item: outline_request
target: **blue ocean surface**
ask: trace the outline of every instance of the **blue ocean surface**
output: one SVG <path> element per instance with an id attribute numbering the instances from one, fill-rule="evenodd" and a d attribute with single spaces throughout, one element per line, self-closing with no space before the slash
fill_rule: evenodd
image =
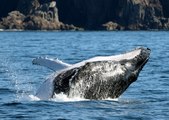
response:
<path id="1" fill-rule="evenodd" d="M 126 120 L 134 119 L 143 120 L 165 120 L 169 119 L 169 32 L 146 32 L 144 31 L 134 32 L 60 32 L 0 32 L 0 120 L 13 119 L 54 120 L 58 119 L 77 120 L 86 120 L 90 119 L 103 120 L 119 120 L 117 119 Z M 96 56 L 120 54 L 140 46 L 148 47 L 152 50 L 150 59 L 141 72 L 136 82 L 134 82 L 117 100 L 79 100 L 69 99 L 64 96 L 60 96 L 59 98 L 48 100 L 37 100 L 35 96 L 34 96 L 38 88 L 53 71 L 50 70 L 44 67 L 32 65 L 32 59 L 41 56 L 46 57 L 58 58 L 66 62 L 71 64 Z"/>

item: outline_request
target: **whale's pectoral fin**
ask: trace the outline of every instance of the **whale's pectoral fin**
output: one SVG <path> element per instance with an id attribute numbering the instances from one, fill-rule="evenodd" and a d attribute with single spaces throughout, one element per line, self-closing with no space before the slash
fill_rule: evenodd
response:
<path id="1" fill-rule="evenodd" d="M 32 64 L 37 65 L 43 66 L 48 68 L 54 71 L 57 71 L 71 66 L 72 65 L 62 62 L 61 60 L 48 58 L 44 57 L 40 57 L 33 59 Z"/>

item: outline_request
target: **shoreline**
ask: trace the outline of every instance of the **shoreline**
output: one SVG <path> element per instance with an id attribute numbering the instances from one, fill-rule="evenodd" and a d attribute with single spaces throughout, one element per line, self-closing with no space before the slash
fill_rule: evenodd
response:
<path id="1" fill-rule="evenodd" d="M 81 31 L 73 30 L 28 30 L 14 29 L 0 29 L 0 32 L 169 32 L 169 30 L 114 30 L 110 31 L 106 30 L 85 30 Z"/>

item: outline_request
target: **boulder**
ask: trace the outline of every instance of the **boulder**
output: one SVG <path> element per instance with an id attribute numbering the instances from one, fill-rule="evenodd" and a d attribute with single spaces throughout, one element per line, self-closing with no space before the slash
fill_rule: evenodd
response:
<path id="1" fill-rule="evenodd" d="M 54 21 L 59 23 L 59 21 L 58 10 L 56 6 L 56 2 L 54 1 L 51 2 L 42 4 L 41 6 L 36 9 L 38 10 L 35 10 L 34 15 L 38 15 L 37 16 L 40 14 L 43 14 L 43 18 L 45 19 Z"/>
<path id="2" fill-rule="evenodd" d="M 25 29 L 42 30 L 56 30 L 60 29 L 60 24 L 58 16 L 58 11 L 56 7 L 56 2 L 52 1 L 54 2 L 45 3 L 41 5 L 35 9 L 34 8 L 34 12 L 30 13 L 25 21 L 26 23 Z"/>
<path id="3" fill-rule="evenodd" d="M 2 22 L 0 22 L 0 30 L 2 29 L 6 29 L 5 28 L 2 24 Z"/>
<path id="4" fill-rule="evenodd" d="M 162 28 L 160 29 L 165 30 L 169 30 L 169 18 L 160 18 L 161 24 L 162 24 Z"/>
<path id="5" fill-rule="evenodd" d="M 102 25 L 103 26 L 103 30 L 109 30 L 107 31 L 118 30 L 123 30 L 124 28 L 117 23 L 110 21 Z"/>
<path id="6" fill-rule="evenodd" d="M 4 26 L 4 29 L 24 29 L 24 22 L 23 22 L 25 18 L 25 15 L 24 15 L 18 11 L 14 11 L 10 12 L 6 18 L 2 18 L 2 26 Z"/>
<path id="7" fill-rule="evenodd" d="M 85 29 L 78 27 L 74 26 L 73 24 L 70 25 L 62 23 L 60 25 L 60 30 L 65 30 L 78 31 L 83 31 Z"/>
<path id="8" fill-rule="evenodd" d="M 56 7 L 56 2 L 53 2 L 45 3 L 41 5 L 38 2 L 38 0 L 21 0 L 19 4 L 18 11 L 13 11 L 8 14 L 8 16 L 2 19 L 2 25 L 0 25 L 5 27 L 5 29 L 16 29 L 41 30 L 56 30 L 60 29 L 60 24 L 58 16 L 58 11 Z M 24 7 L 27 6 L 26 8 Z"/>
<path id="9" fill-rule="evenodd" d="M 27 17 L 26 21 L 24 22 L 26 22 L 25 29 L 32 30 L 56 30 L 60 29 L 60 24 L 55 21 L 50 21 L 46 19 L 42 18 L 44 17 L 32 15 L 28 17 Z"/>

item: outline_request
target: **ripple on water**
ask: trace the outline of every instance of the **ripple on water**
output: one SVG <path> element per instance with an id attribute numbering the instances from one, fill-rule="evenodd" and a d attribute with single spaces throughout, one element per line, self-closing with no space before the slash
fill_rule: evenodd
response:
<path id="1" fill-rule="evenodd" d="M 169 119 L 169 91 L 169 81 L 168 83 L 169 75 L 169 68 L 168 70 L 169 62 L 169 54 L 168 40 L 169 36 L 168 32 L 146 32 L 143 31 L 139 32 L 0 32 L 0 76 L 0 119 L 40 119 L 38 118 L 46 119 L 111 119 L 145 119 L 149 120 L 156 119 Z M 131 85 L 121 97 L 117 101 L 109 100 L 102 100 L 98 101 L 92 100 L 86 100 L 75 98 L 70 99 L 63 95 L 57 96 L 56 98 L 44 101 L 45 100 L 40 100 L 34 96 L 36 90 L 44 80 L 52 71 L 46 70 L 44 67 L 32 66 L 31 62 L 33 58 L 41 56 L 51 56 L 55 58 L 58 58 L 72 64 L 79 61 L 98 55 L 107 55 L 118 54 L 139 46 L 145 46 L 151 48 L 152 52 L 149 61 L 143 69 L 137 81 Z"/>

